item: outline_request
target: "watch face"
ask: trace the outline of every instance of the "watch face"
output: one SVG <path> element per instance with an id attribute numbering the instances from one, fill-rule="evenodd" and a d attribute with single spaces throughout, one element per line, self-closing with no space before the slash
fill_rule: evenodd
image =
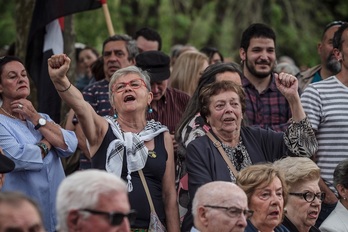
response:
<path id="1" fill-rule="evenodd" d="M 38 122 L 40 124 L 38 125 L 44 126 L 46 124 L 46 120 L 44 118 L 40 118 Z"/>

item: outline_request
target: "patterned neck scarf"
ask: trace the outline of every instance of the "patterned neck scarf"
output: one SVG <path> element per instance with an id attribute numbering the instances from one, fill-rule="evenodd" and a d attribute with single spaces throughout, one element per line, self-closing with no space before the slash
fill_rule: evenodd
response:
<path id="1" fill-rule="evenodd" d="M 144 141 L 149 141 L 158 135 L 166 131 L 168 131 L 167 127 L 158 122 L 153 121 L 155 120 L 148 121 L 145 127 L 142 131 L 138 133 L 126 132 L 122 132 L 119 123 L 110 116 L 105 116 L 105 118 L 111 126 L 113 132 L 116 137 L 116 139 L 111 142 L 108 147 L 106 157 L 106 165 L 105 167 L 107 172 L 112 173 L 120 177 L 122 172 L 123 160 L 124 152 L 126 152 L 127 166 L 127 171 L 128 191 L 131 192 L 133 188 L 131 181 L 131 173 L 139 170 L 143 169 L 146 163 L 148 155 L 148 148 L 144 145 Z"/>

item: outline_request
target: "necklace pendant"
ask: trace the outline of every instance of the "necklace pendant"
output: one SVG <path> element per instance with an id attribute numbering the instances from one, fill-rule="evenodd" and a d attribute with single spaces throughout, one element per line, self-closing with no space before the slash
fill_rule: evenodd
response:
<path id="1" fill-rule="evenodd" d="M 148 156 L 151 158 L 156 158 L 157 156 L 156 152 L 152 150 L 149 150 L 148 152 Z"/>

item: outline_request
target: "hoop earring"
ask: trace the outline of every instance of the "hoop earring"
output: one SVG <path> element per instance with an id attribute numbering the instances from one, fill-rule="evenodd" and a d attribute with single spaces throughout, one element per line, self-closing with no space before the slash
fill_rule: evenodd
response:
<path id="1" fill-rule="evenodd" d="M 150 103 L 148 106 L 148 113 L 153 113 L 153 108 L 152 110 Z"/>

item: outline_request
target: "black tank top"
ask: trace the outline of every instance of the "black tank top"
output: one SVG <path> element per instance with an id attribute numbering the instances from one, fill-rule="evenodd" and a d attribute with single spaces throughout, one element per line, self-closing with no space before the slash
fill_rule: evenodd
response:
<path id="1" fill-rule="evenodd" d="M 164 143 L 164 136 L 162 132 L 156 137 L 154 139 L 156 158 L 148 157 L 143 171 L 145 176 L 156 211 L 162 223 L 165 225 L 165 213 L 162 195 L 162 180 L 165 172 L 168 155 Z M 137 217 L 135 223 L 131 226 L 134 228 L 141 228 L 148 229 L 150 218 L 150 209 L 146 195 L 141 181 L 137 171 L 136 172 L 131 173 L 131 181 L 133 185 L 133 191 L 129 193 L 129 199 L 131 208 L 137 210 Z M 92 159 L 92 168 L 105 170 L 106 158 L 106 153 L 108 146 L 116 137 L 113 133 L 110 125 L 100 147 Z M 121 178 L 127 182 L 126 175 L 127 177 L 127 161 L 124 153 Z"/>

